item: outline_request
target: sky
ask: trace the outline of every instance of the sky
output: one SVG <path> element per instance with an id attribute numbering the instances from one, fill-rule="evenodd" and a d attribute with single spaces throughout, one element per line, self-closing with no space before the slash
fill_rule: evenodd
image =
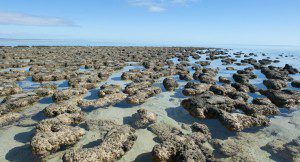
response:
<path id="1" fill-rule="evenodd" d="M 152 42 L 164 44 L 185 45 L 218 44 L 285 45 L 300 46 L 300 0 L 0 0 L 0 38 L 15 39 L 42 39 L 65 40 L 81 40 L 86 41 L 109 42 L 146 43 Z"/>

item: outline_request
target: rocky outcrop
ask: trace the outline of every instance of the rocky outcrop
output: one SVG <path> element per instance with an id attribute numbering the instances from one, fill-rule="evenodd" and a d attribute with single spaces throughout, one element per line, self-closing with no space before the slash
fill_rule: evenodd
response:
<path id="1" fill-rule="evenodd" d="M 138 128 L 143 128 L 147 127 L 152 124 L 156 122 L 157 118 L 157 114 L 156 114 L 152 112 L 150 112 L 145 109 L 140 109 L 137 111 L 138 112 L 132 115 L 133 124 L 132 122 L 133 127 Z"/>
<path id="2" fill-rule="evenodd" d="M 285 81 L 277 79 L 267 79 L 269 80 L 265 80 L 264 79 L 263 84 L 269 89 L 279 90 L 285 87 L 287 87 L 287 83 Z"/>
<path id="3" fill-rule="evenodd" d="M 300 102 L 300 94 L 298 91 L 294 90 L 290 90 L 286 89 L 287 90 L 261 90 L 260 93 L 270 99 L 276 106 L 281 107 L 289 108 L 297 106 L 299 106 Z"/>
<path id="4" fill-rule="evenodd" d="M 83 88 L 76 88 L 74 89 L 69 89 L 58 91 L 53 94 L 52 98 L 54 102 L 60 102 L 58 101 L 68 100 L 74 97 L 83 97 L 83 95 L 87 93 L 87 89 Z"/>
<path id="5" fill-rule="evenodd" d="M 122 87 L 120 85 L 112 84 L 105 84 L 101 86 L 99 92 L 99 97 L 104 97 L 106 95 L 114 94 L 122 91 Z"/>
<path id="6" fill-rule="evenodd" d="M 200 94 L 206 91 L 208 91 L 211 86 L 210 84 L 200 83 L 193 82 L 189 82 L 184 86 L 184 90 L 181 92 L 186 96 L 194 96 L 198 94 Z"/>
<path id="7" fill-rule="evenodd" d="M 158 87 L 149 87 L 147 88 L 141 89 L 138 91 L 133 95 L 129 96 L 126 100 L 128 103 L 133 104 L 140 104 L 146 102 L 147 99 L 156 95 L 162 92 L 162 90 Z"/>
<path id="8" fill-rule="evenodd" d="M 169 91 L 174 91 L 178 86 L 179 88 L 179 85 L 175 79 L 171 78 L 167 78 L 163 80 L 163 84 L 166 90 Z"/>
<path id="9" fill-rule="evenodd" d="M 6 113 L 8 114 L 0 115 L 0 127 L 6 126 L 19 120 L 20 118 L 21 120 L 22 115 L 18 113 Z"/>
<path id="10" fill-rule="evenodd" d="M 215 161 L 215 158 L 213 157 L 212 150 L 204 144 L 207 140 L 211 138 L 208 128 L 204 125 L 196 124 L 198 125 L 193 125 L 193 132 L 189 134 L 184 134 L 179 130 L 168 125 L 163 123 L 158 123 L 151 126 L 150 129 L 153 133 L 157 135 L 160 141 L 160 144 L 155 145 L 152 151 L 152 156 L 153 154 L 154 161 Z"/>
<path id="11" fill-rule="evenodd" d="M 58 115 L 57 117 L 43 120 L 36 125 L 36 132 L 30 143 L 31 148 L 34 154 L 43 159 L 44 158 L 64 146 L 69 146 L 73 145 L 78 142 L 81 137 L 85 134 L 85 130 L 79 127 L 75 126 L 75 127 L 70 125 L 73 124 L 77 124 L 83 121 L 83 115 L 80 113 L 76 114 L 66 114 Z"/>
<path id="12" fill-rule="evenodd" d="M 99 161 L 115 161 L 119 159 L 129 151 L 132 147 L 137 138 L 137 136 L 133 133 L 136 133 L 134 129 L 126 125 L 117 125 L 113 122 L 98 122 L 94 121 L 93 123 L 97 123 L 97 126 L 91 126 L 91 124 L 89 124 L 90 126 L 88 127 L 92 127 L 100 129 L 107 132 L 104 138 L 100 144 L 98 146 L 90 148 L 84 148 L 68 151 L 63 157 L 63 161 L 66 162 L 76 162 Z"/>
<path id="13" fill-rule="evenodd" d="M 110 106 L 120 102 L 125 99 L 126 99 L 127 96 L 128 95 L 122 92 L 118 92 L 118 93 L 109 94 L 104 96 L 104 97 L 94 100 L 82 100 L 78 101 L 78 105 L 81 107 L 86 108 L 91 106 L 99 108 L 104 107 Z"/>

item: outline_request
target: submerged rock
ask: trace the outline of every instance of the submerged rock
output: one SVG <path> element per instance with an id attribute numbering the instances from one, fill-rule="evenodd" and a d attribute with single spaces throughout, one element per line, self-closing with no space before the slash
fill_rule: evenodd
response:
<path id="1" fill-rule="evenodd" d="M 300 160 L 300 137 L 297 138 L 288 143 L 286 143 L 283 141 L 279 139 L 269 142 L 265 147 L 265 149 L 273 155 L 282 160 L 291 161 L 296 162 Z"/>

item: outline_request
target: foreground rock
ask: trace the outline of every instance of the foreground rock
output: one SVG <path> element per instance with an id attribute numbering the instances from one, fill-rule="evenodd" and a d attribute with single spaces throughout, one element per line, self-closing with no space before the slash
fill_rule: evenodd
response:
<path id="1" fill-rule="evenodd" d="M 103 131 L 107 131 L 106 135 L 102 141 L 98 146 L 90 148 L 85 148 L 74 150 L 72 150 L 66 153 L 63 157 L 63 161 L 66 162 L 77 162 L 100 161 L 115 161 L 121 158 L 125 153 L 131 149 L 133 145 L 137 138 L 137 136 L 133 133 L 136 133 L 134 129 L 126 125 L 117 125 L 112 122 L 93 122 L 98 125 L 96 126 L 89 126 L 92 127 L 102 129 Z"/>
<path id="2" fill-rule="evenodd" d="M 60 149 L 61 147 L 74 145 L 74 144 L 78 142 L 81 137 L 85 134 L 85 130 L 79 127 L 75 126 L 75 127 L 70 125 L 73 124 L 77 124 L 83 121 L 83 115 L 79 113 L 80 114 L 63 114 L 58 116 L 54 118 L 42 120 L 36 127 L 36 132 L 30 143 L 33 153 L 42 159 L 46 157 L 48 155 Z"/>
<path id="3" fill-rule="evenodd" d="M 133 126 L 137 128 L 143 128 L 147 127 L 151 124 L 155 123 L 157 119 L 157 114 L 156 114 L 152 112 L 150 112 L 144 109 L 139 109 L 136 113 L 132 115 L 133 122 Z"/>
<path id="4" fill-rule="evenodd" d="M 264 116 L 259 115 L 255 116 L 250 116 L 236 113 L 232 113 L 237 107 L 244 103 L 243 102 L 234 100 L 230 98 L 225 96 L 215 95 L 211 92 L 207 92 L 200 95 L 195 96 L 191 98 L 183 100 L 180 104 L 193 116 L 199 118 L 215 118 L 219 120 L 225 127 L 232 131 L 241 131 L 246 128 L 261 126 L 267 126 L 269 123 L 269 119 Z"/>
<path id="5" fill-rule="evenodd" d="M 207 147 L 204 143 L 211 138 L 208 128 L 204 125 L 197 124 L 192 126 L 193 133 L 188 134 L 184 134 L 179 130 L 168 125 L 163 123 L 156 123 L 149 128 L 155 134 L 156 134 L 160 141 L 160 144 L 154 146 L 152 153 L 154 161 L 215 161 L 215 160 L 212 154 L 212 150 Z"/>

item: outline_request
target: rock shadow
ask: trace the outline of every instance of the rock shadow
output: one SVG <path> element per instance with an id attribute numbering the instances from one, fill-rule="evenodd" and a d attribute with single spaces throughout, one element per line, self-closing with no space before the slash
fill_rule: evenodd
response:
<path id="1" fill-rule="evenodd" d="M 25 144 L 25 145 L 13 148 L 14 149 L 9 150 L 9 152 L 5 155 L 5 159 L 12 162 L 31 162 L 38 161 L 32 153 L 30 147 L 30 145 L 29 144 Z"/>

